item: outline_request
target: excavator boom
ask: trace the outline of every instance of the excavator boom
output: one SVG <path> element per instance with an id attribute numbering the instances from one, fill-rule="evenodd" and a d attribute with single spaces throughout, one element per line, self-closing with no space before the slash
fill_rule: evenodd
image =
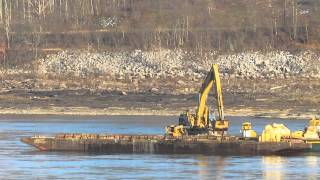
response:
<path id="1" fill-rule="evenodd" d="M 213 64 L 211 69 L 203 83 L 201 89 L 200 87 L 199 96 L 199 104 L 197 114 L 198 117 L 202 117 L 205 109 L 206 108 L 207 98 L 210 91 L 213 85 L 214 85 L 214 92 L 216 99 L 217 104 L 217 108 L 219 116 L 218 120 L 224 120 L 223 101 L 222 91 L 218 66 L 217 64 Z"/>

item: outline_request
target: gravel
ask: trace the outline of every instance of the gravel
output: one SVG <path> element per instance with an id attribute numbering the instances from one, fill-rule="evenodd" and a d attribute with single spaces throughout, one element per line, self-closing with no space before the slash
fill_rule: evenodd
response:
<path id="1" fill-rule="evenodd" d="M 67 74 L 72 73 L 76 75 L 83 76 L 94 73 L 97 74 L 107 74 L 119 77 L 135 77 L 142 78 L 150 77 L 154 78 L 171 77 L 188 77 L 201 78 L 208 70 L 211 64 L 215 63 L 219 64 L 222 76 L 227 77 L 256 78 L 280 78 L 293 76 L 306 77 L 311 77 L 320 78 L 320 57 L 317 53 L 310 51 L 301 52 L 296 54 L 280 51 L 273 51 L 265 53 L 259 52 L 246 52 L 234 54 L 219 54 L 213 51 L 201 54 L 193 52 L 189 52 L 181 50 L 175 50 L 161 49 L 152 51 L 140 51 L 142 50 L 115 52 L 85 52 L 78 50 L 72 50 L 62 51 L 56 54 L 49 55 L 45 58 L 36 61 L 38 73 L 43 74 Z"/>

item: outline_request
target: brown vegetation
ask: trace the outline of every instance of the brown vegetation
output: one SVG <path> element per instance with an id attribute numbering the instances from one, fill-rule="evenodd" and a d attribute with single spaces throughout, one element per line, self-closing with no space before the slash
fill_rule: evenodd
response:
<path id="1" fill-rule="evenodd" d="M 214 49 L 222 52 L 231 51 L 280 49 L 289 50 L 308 48 L 310 43 L 314 47 L 319 47 L 320 1 L 316 0 L 191 0 L 66 0 L 0 0 L 0 19 L 2 39 L 6 44 L 9 59 L 8 64 L 15 65 L 28 59 L 33 59 L 43 53 L 42 49 L 70 48 L 103 49 L 113 50 L 126 49 L 180 48 L 192 49 L 200 52 L 209 49 Z"/>

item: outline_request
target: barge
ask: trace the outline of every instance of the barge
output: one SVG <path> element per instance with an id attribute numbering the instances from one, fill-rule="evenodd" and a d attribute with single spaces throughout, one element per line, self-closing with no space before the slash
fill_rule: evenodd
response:
<path id="1" fill-rule="evenodd" d="M 209 135 L 184 136 L 179 138 L 168 137 L 161 135 L 135 135 L 89 134 L 58 134 L 53 137 L 44 137 L 38 136 L 21 138 L 21 141 L 25 143 L 33 146 L 42 151 L 65 151 L 80 152 L 100 154 L 127 153 L 166 154 L 197 154 L 220 155 L 255 155 L 278 154 L 294 154 L 308 151 L 312 148 L 311 144 L 305 143 L 295 139 L 290 139 L 279 142 L 259 142 L 258 139 L 244 139 L 240 137 L 232 136 L 226 136 L 220 137 Z"/>

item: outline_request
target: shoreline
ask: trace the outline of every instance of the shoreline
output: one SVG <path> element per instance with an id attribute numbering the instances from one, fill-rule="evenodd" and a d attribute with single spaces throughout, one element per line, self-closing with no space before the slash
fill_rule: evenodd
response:
<path id="1" fill-rule="evenodd" d="M 196 88 L 201 85 L 192 82 L 183 86 L 177 83 L 173 84 L 165 84 L 168 83 L 174 83 L 178 79 L 172 79 L 165 81 L 158 82 L 158 86 L 146 80 L 147 86 L 139 86 L 140 90 L 136 92 L 129 82 L 120 82 L 108 85 L 105 89 L 89 88 L 84 88 L 74 89 L 70 87 L 63 89 L 59 88 L 55 89 L 42 88 L 30 89 L 17 86 L 10 89 L 4 87 L 0 93 L 0 114 L 17 115 L 73 115 L 82 116 L 127 115 L 178 116 L 187 109 L 194 113 L 198 103 Z M 319 92 L 320 82 L 316 79 L 277 79 L 261 80 L 239 79 L 224 80 L 223 89 L 225 112 L 226 116 L 259 117 L 283 119 L 309 119 L 320 114 L 320 97 Z M 210 94 L 207 103 L 212 112 L 216 107 L 216 103 L 214 97 Z M 194 87 L 192 92 L 179 92 L 188 86 Z M 59 79 L 55 82 L 61 83 Z M 20 84 L 24 84 L 22 80 Z"/>
<path id="2" fill-rule="evenodd" d="M 39 115 L 72 116 L 178 116 L 184 111 L 176 110 L 162 110 L 148 109 L 144 108 L 138 109 L 114 108 L 96 109 L 81 107 L 71 107 L 65 108 L 57 107 L 53 107 L 49 109 L 38 108 L 22 109 L 7 108 L 5 109 L 0 109 L 0 115 L 10 116 L 11 115 Z M 315 115 L 310 112 L 302 113 L 297 112 L 296 114 L 289 113 L 289 110 L 265 109 L 260 110 L 249 108 L 236 108 L 228 108 L 225 112 L 226 116 L 251 117 L 269 118 L 286 119 L 304 119 L 309 120 Z"/>

